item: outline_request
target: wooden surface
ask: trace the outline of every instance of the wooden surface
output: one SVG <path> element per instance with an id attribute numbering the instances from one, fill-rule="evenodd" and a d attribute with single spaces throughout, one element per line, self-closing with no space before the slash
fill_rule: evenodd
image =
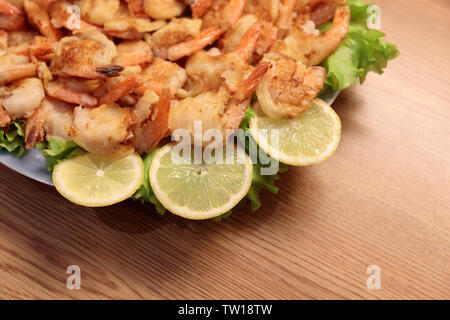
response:
<path id="1" fill-rule="evenodd" d="M 335 156 L 324 164 L 309 168 L 294 168 L 282 176 L 280 195 L 263 193 L 263 209 L 253 213 L 247 208 L 235 211 L 225 222 L 189 222 L 170 215 L 159 217 L 151 207 L 129 201 L 109 208 L 97 209 L 81 208 L 62 199 L 53 188 L 32 181 L 0 166 L 0 298 L 148 298 L 276 298 L 310 299 L 347 298 L 450 298 L 450 87 L 448 78 L 450 73 L 450 2 L 446 0 L 377 1 L 381 7 L 383 29 L 388 39 L 399 46 L 401 57 L 394 61 L 383 76 L 370 75 L 363 87 L 357 86 L 342 93 L 334 106 L 342 119 L 343 129 L 342 143 Z M 67 290 L 66 285 L 66 268 L 70 265 L 80 265 L 82 278 L 81 290 Z M 366 268 L 373 263 L 381 268 L 381 290 L 368 290 Z"/>

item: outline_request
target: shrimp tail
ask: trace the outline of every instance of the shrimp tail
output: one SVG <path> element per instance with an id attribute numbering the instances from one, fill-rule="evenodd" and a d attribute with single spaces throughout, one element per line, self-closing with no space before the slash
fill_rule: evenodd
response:
<path id="1" fill-rule="evenodd" d="M 223 32 L 220 28 L 208 28 L 199 34 L 195 39 L 181 43 L 175 45 L 169 48 L 168 55 L 169 60 L 175 61 L 181 58 L 192 54 L 202 49 L 206 46 L 211 44 L 218 39 Z"/>
<path id="2" fill-rule="evenodd" d="M 40 4 L 36 1 L 30 0 L 24 0 L 24 9 L 27 14 L 30 23 L 36 26 L 43 35 L 54 41 L 59 41 L 62 37 L 62 32 L 54 27 L 51 23 L 49 15 L 45 6 Z"/>
<path id="3" fill-rule="evenodd" d="M 224 11 L 227 16 L 227 19 L 230 24 L 230 25 L 234 25 L 239 19 L 243 13 L 246 1 L 247 0 L 230 0 Z"/>
<path id="4" fill-rule="evenodd" d="M 269 69 L 271 63 L 261 61 L 249 77 L 239 86 L 238 90 L 232 98 L 228 104 L 229 105 L 228 109 L 224 115 L 224 118 L 226 122 L 226 128 L 236 131 L 238 129 L 245 115 L 245 111 L 248 106 L 248 102 L 253 93 L 255 92 L 256 88 L 265 75 Z"/>
<path id="5" fill-rule="evenodd" d="M 276 24 L 277 28 L 282 29 L 288 29 L 292 21 L 292 14 L 297 1 L 295 0 L 282 0 L 283 4 L 281 7 L 280 11 L 279 16 L 277 19 Z"/>
<path id="6" fill-rule="evenodd" d="M 134 144 L 138 151 L 147 153 L 152 151 L 167 134 L 168 130 L 169 114 L 171 99 L 171 94 L 169 88 L 163 88 L 159 97 L 159 99 L 152 109 L 149 118 L 136 128 L 136 135 L 134 139 Z"/>
<path id="7" fill-rule="evenodd" d="M 36 64 L 32 63 L 24 63 L 26 64 L 14 65 L 10 65 L 0 66 L 0 85 L 5 85 L 3 84 L 9 83 L 25 78 L 32 77 L 36 75 L 37 69 Z"/>
<path id="8" fill-rule="evenodd" d="M 169 113 L 171 101 L 171 97 L 170 90 L 165 87 L 162 91 L 155 109 L 152 112 L 151 118 L 155 117 L 148 126 L 155 128 L 151 131 L 152 135 L 149 139 L 148 143 L 152 151 L 167 134 L 168 126 Z"/>
<path id="9" fill-rule="evenodd" d="M 12 4 L 5 0 L 0 0 L 0 14 L 3 15 L 11 17 L 17 16 L 21 11 Z"/>
<path id="10" fill-rule="evenodd" d="M 45 86 L 46 93 L 50 96 L 62 101 L 63 101 L 92 108 L 98 105 L 98 99 L 88 94 L 67 88 L 62 87 L 52 82 L 48 82 Z"/>
<path id="11" fill-rule="evenodd" d="M 34 112 L 32 116 L 26 120 L 25 129 L 25 135 L 26 149 L 32 149 L 36 143 L 39 143 L 43 141 L 45 133 L 44 130 L 44 120 L 40 116 L 40 111 L 39 109 Z"/>
<path id="12" fill-rule="evenodd" d="M 144 5 L 144 0 L 126 0 L 128 7 L 129 10 L 132 15 L 136 16 L 140 15 L 145 14 Z"/>
<path id="13" fill-rule="evenodd" d="M 9 116 L 1 105 L 0 106 L 0 127 L 5 127 L 9 124 L 11 120 Z"/>
<path id="14" fill-rule="evenodd" d="M 260 62 L 256 67 L 254 71 L 250 75 L 239 87 L 232 100 L 239 103 L 244 101 L 250 98 L 255 91 L 258 85 L 265 75 L 269 69 L 271 65 L 269 62 Z"/>
<path id="15" fill-rule="evenodd" d="M 195 18 L 199 18 L 203 16 L 209 8 L 213 4 L 214 0 L 195 0 L 191 5 L 191 10 Z"/>
<path id="16" fill-rule="evenodd" d="M 133 76 L 122 81 L 111 89 L 110 91 L 100 98 L 99 103 L 100 105 L 113 103 L 130 93 L 133 89 L 139 85 L 139 82 L 136 76 Z"/>
<path id="17" fill-rule="evenodd" d="M 242 61 L 247 61 L 251 56 L 254 50 L 261 31 L 262 25 L 258 23 L 255 23 L 249 28 L 240 42 L 236 51 L 236 54 L 240 57 Z"/>

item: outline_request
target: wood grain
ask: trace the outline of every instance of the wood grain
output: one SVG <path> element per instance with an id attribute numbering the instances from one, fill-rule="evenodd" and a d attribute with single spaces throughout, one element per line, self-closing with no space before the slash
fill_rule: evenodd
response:
<path id="1" fill-rule="evenodd" d="M 129 201 L 109 208 L 87 209 L 69 203 L 60 197 L 54 189 L 23 177 L 2 166 L 0 172 L 0 298 L 67 299 L 145 298 L 150 299 L 209 298 L 355 299 L 404 298 L 411 299 L 450 298 L 450 94 L 448 76 L 450 72 L 450 19 L 450 3 L 446 0 L 386 1 L 376 1 L 382 8 L 382 23 L 388 39 L 399 46 L 401 57 L 394 61 L 383 76 L 370 75 L 362 87 L 357 86 L 343 92 L 334 105 L 342 120 L 343 128 L 342 142 L 335 156 L 323 165 L 307 168 L 294 168 L 282 176 L 280 195 L 263 194 L 264 204 L 260 211 L 252 213 L 248 207 L 235 211 L 225 222 L 189 222 L 170 215 L 159 217 L 151 207 Z M 80 265 L 82 274 L 82 289 L 67 290 L 65 269 L 72 264 Z M 381 267 L 381 290 L 368 290 L 366 268 L 373 263 Z"/>

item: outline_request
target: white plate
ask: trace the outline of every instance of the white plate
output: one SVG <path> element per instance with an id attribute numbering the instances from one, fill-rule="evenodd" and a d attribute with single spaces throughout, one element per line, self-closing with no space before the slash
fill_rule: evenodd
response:
<path id="1" fill-rule="evenodd" d="M 51 172 L 47 171 L 47 163 L 40 150 L 33 149 L 25 152 L 21 158 L 17 158 L 8 152 L 4 151 L 0 151 L 0 163 L 21 174 L 32 179 L 49 185 L 53 185 L 52 180 Z M 325 101 L 330 105 L 334 102 L 338 95 L 340 91 L 334 91 L 336 92 L 331 92 L 325 95 L 320 96 L 321 99 Z"/>

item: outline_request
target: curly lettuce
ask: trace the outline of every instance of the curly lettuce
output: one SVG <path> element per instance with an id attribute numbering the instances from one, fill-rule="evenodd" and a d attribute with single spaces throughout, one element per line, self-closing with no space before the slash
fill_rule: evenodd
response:
<path id="1" fill-rule="evenodd" d="M 275 194 L 279 192 L 279 188 L 275 185 L 275 181 L 279 180 L 279 174 L 269 175 L 262 175 L 261 170 L 265 165 L 261 164 L 259 162 L 253 165 L 253 173 L 252 184 L 250 189 L 245 198 L 250 201 L 252 211 L 256 211 L 260 208 L 262 204 L 260 198 L 260 192 L 265 189 Z M 245 116 L 241 124 L 240 131 L 239 141 L 244 145 L 247 152 L 250 152 L 250 150 L 257 150 L 256 142 L 252 139 L 249 130 L 249 123 L 251 118 L 255 116 L 254 111 L 249 107 L 246 112 Z M 278 173 L 282 173 L 288 171 L 288 166 L 280 163 L 280 167 Z M 254 148 L 250 148 L 250 144 L 255 144 Z M 251 139 L 245 139 L 245 136 L 249 136 Z"/>
<path id="2" fill-rule="evenodd" d="M 134 194 L 133 199 L 138 201 L 145 202 L 149 202 L 153 204 L 160 215 L 164 215 L 166 211 L 165 207 L 161 204 L 154 193 L 150 184 L 149 173 L 150 165 L 156 153 L 159 149 L 161 148 L 157 147 L 150 153 L 143 157 L 144 167 L 144 179 L 142 184 L 136 193 Z"/>
<path id="3" fill-rule="evenodd" d="M 11 153 L 17 157 L 21 157 L 25 151 L 25 121 L 21 120 L 13 121 L 7 126 L 9 127 L 0 128 L 0 150 L 5 150 Z"/>
<path id="4" fill-rule="evenodd" d="M 52 138 L 47 142 L 43 142 L 35 146 L 36 149 L 40 149 L 42 152 L 42 154 L 47 161 L 47 167 L 48 171 L 53 171 L 54 167 L 61 161 L 65 159 L 68 159 L 84 154 L 86 151 L 79 146 L 73 141 L 58 141 Z"/>
<path id="5" fill-rule="evenodd" d="M 347 88 L 355 84 L 358 79 L 361 84 L 365 81 L 367 74 L 371 71 L 382 74 L 387 65 L 388 61 L 393 59 L 400 54 L 396 46 L 382 39 L 386 35 L 381 31 L 367 28 L 367 21 L 371 15 L 366 10 L 372 5 L 362 0 L 349 0 L 348 2 L 351 12 L 351 20 L 346 38 L 342 42 L 335 52 L 328 57 L 322 64 L 327 69 L 327 75 L 323 91 L 331 90 L 335 91 Z M 322 31 L 329 28 L 332 23 L 328 23 L 319 27 Z"/>

